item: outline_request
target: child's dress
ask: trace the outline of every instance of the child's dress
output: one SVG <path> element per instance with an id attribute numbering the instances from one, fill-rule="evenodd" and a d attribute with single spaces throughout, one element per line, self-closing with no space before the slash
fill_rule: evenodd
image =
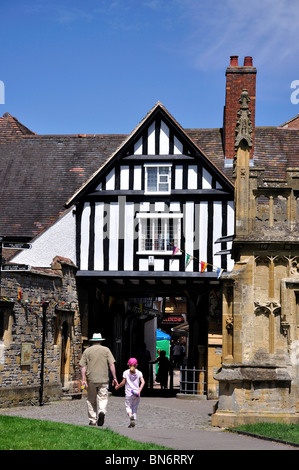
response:
<path id="1" fill-rule="evenodd" d="M 133 417 L 132 419 L 136 420 L 136 414 L 140 399 L 139 395 L 137 396 L 138 391 L 140 386 L 140 378 L 143 377 L 142 372 L 135 368 L 135 373 L 131 373 L 129 368 L 123 372 L 123 376 L 126 380 L 125 387 L 125 402 L 126 410 L 129 416 L 129 417 Z"/>

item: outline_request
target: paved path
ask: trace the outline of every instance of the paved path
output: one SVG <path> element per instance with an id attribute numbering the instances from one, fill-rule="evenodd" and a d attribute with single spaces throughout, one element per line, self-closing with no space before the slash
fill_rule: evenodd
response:
<path id="1" fill-rule="evenodd" d="M 128 420 L 125 409 L 123 397 L 110 396 L 107 413 L 103 428 L 109 428 L 118 433 L 139 441 L 155 443 L 178 450 L 294 450 L 299 450 L 297 448 L 282 444 L 226 432 L 220 429 L 211 426 L 211 417 L 214 401 L 207 400 L 199 401 L 192 401 L 176 398 L 142 397 L 138 411 L 136 428 L 128 428 Z M 55 421 L 81 425 L 88 425 L 86 399 L 84 395 L 81 400 L 65 400 L 40 406 L 21 407 L 6 409 L 0 409 L 0 414 Z"/>

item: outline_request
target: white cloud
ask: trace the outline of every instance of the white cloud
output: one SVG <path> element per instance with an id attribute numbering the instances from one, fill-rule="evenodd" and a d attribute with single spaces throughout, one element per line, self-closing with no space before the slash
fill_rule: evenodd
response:
<path id="1" fill-rule="evenodd" d="M 182 48 L 193 60 L 196 67 L 202 69 L 213 67 L 223 67 L 223 61 L 227 62 L 229 55 L 250 55 L 254 56 L 256 64 L 265 64 L 270 65 L 272 61 L 276 65 L 290 59 L 295 59 L 299 50 L 298 32 L 299 14 L 299 2 L 291 0 L 237 0 L 214 0 L 210 2 L 199 0 L 175 0 L 180 7 L 184 6 L 183 17 L 190 25 L 190 32 L 185 37 Z"/>
<path id="2" fill-rule="evenodd" d="M 239 55 L 240 59 L 247 55 L 254 56 L 254 65 L 265 65 L 271 69 L 271 61 L 275 67 L 297 60 L 299 49 L 298 33 L 299 15 L 299 2 L 295 0 L 157 0 L 92 0 L 86 3 L 79 1 L 75 4 L 69 0 L 65 0 L 61 3 L 50 3 L 45 0 L 38 0 L 30 10 L 41 12 L 51 20 L 66 25 L 81 21 L 94 21 L 94 24 L 104 25 L 108 29 L 125 34 L 134 31 L 142 35 L 141 40 L 147 35 L 162 50 L 171 54 L 187 58 L 192 67 L 204 70 L 224 68 L 228 63 L 230 55 Z"/>

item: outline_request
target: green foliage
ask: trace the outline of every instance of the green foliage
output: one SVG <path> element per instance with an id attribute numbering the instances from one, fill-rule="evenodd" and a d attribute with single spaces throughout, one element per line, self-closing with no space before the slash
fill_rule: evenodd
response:
<path id="1" fill-rule="evenodd" d="M 142 443 L 120 435 L 106 428 L 100 429 L 96 427 L 80 426 L 41 420 L 29 419 L 0 415 L 0 450 L 158 450 L 167 448 L 158 445 L 147 443 Z"/>

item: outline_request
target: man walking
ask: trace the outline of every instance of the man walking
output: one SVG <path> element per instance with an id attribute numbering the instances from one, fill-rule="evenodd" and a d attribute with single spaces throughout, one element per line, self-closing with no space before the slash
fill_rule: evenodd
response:
<path id="1" fill-rule="evenodd" d="M 82 381 L 82 386 L 87 386 L 87 404 L 89 421 L 89 425 L 93 426 L 97 425 L 102 426 L 104 422 L 108 400 L 108 386 L 109 382 L 108 365 L 113 377 L 112 385 L 118 385 L 118 382 L 116 378 L 115 360 L 109 348 L 101 345 L 104 340 L 100 333 L 95 333 L 90 341 L 93 344 L 85 350 L 80 361 Z"/>

